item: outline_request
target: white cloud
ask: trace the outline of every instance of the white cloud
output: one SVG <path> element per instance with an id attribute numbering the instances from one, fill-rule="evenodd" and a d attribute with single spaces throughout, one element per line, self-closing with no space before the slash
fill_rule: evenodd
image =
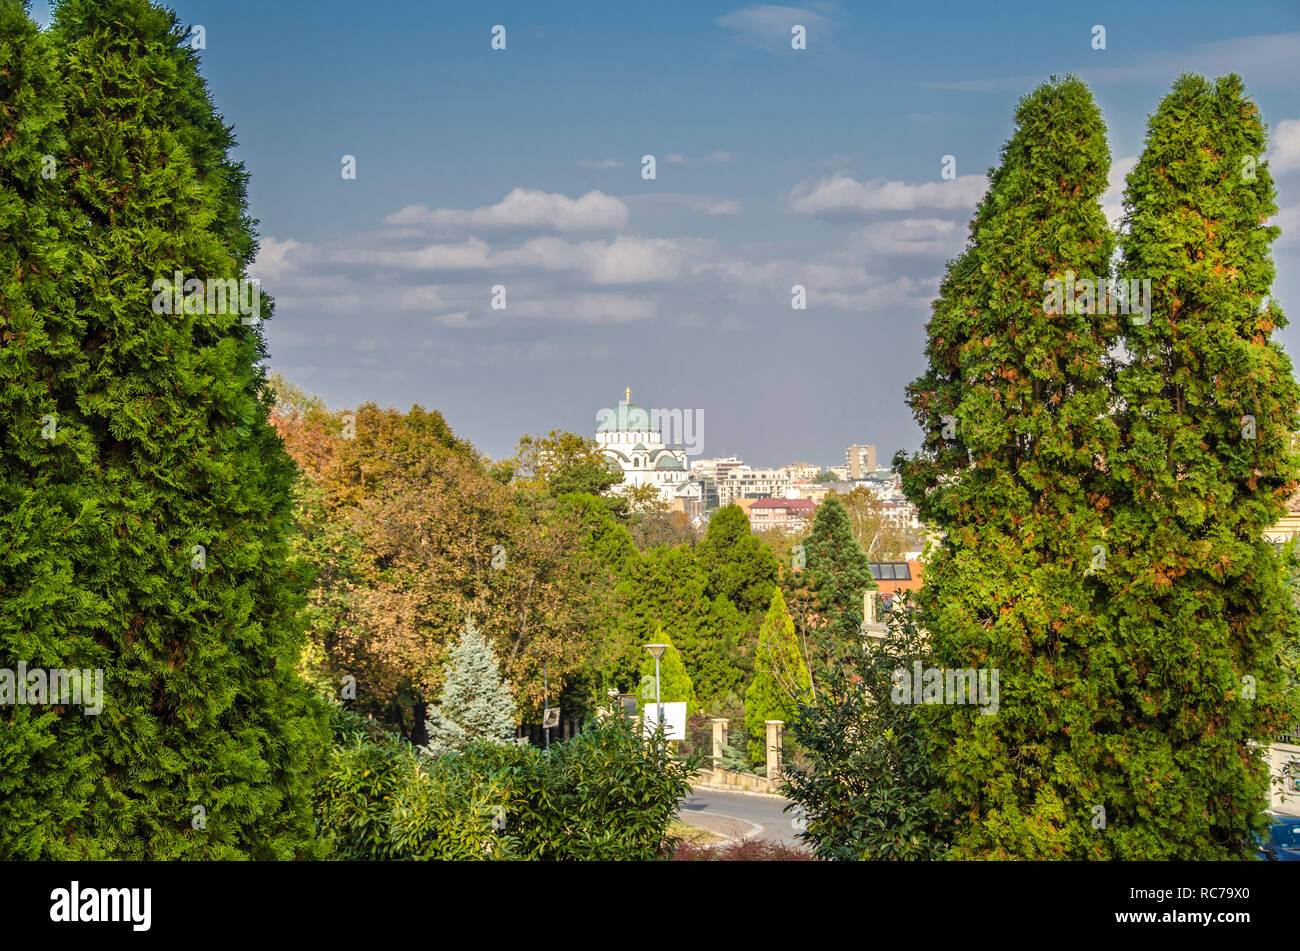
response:
<path id="1" fill-rule="evenodd" d="M 951 210 L 972 210 L 987 189 L 987 179 L 982 175 L 968 175 L 945 181 L 913 184 L 876 178 L 862 183 L 845 174 L 836 174 L 812 184 L 803 183 L 791 193 L 790 200 L 793 211 L 805 214 L 826 214 L 880 211 L 909 211 L 918 208 L 929 208 Z"/>
<path id="2" fill-rule="evenodd" d="M 803 8 L 774 5 L 757 5 L 736 10 L 719 17 L 717 21 L 718 25 L 735 31 L 743 41 L 765 49 L 791 49 L 792 26 L 803 25 L 811 36 L 816 28 L 832 23 L 827 18 Z"/>
<path id="3" fill-rule="evenodd" d="M 289 259 L 290 254 L 300 248 L 310 253 L 311 248 L 293 239 L 279 240 L 270 236 L 263 236 L 259 242 L 259 251 L 256 259 L 249 269 L 249 274 L 267 284 L 278 281 L 288 273 L 297 270 L 297 265 Z"/>
<path id="4" fill-rule="evenodd" d="M 626 201 L 637 215 L 659 215 L 689 211 L 698 212 L 713 216 L 730 216 L 739 214 L 742 209 L 742 202 L 737 199 L 728 199 L 705 195 L 678 193 L 655 193 L 626 196 Z"/>
<path id="5" fill-rule="evenodd" d="M 1289 173 L 1300 169 L 1300 119 L 1286 119 L 1279 122 L 1272 131 L 1268 158 L 1270 172 L 1275 176 Z"/>
<path id="6" fill-rule="evenodd" d="M 722 150 L 718 150 L 701 157 L 700 161 L 707 164 L 717 164 L 731 162 L 734 158 L 732 153 Z"/>
<path id="7" fill-rule="evenodd" d="M 1279 212 L 1268 223 L 1282 228 L 1282 233 L 1272 247 L 1290 253 L 1294 247 L 1300 246 L 1300 203 L 1286 207 L 1280 208 Z"/>
<path id="8" fill-rule="evenodd" d="M 591 191 L 575 200 L 559 193 L 548 193 L 535 189 L 515 188 L 498 204 L 471 209 L 429 209 L 424 203 L 407 206 L 384 219 L 387 224 L 402 226 L 422 226 L 445 230 L 483 228 L 514 229 L 552 229 L 560 231 L 585 230 L 617 230 L 627 223 L 628 209 L 621 200 L 598 191 Z"/>
<path id="9" fill-rule="evenodd" d="M 871 253 L 884 254 L 951 256 L 962 248 L 967 232 L 966 226 L 961 222 L 934 218 L 916 219 L 911 218 L 874 222 L 853 234 L 854 246 Z"/>
<path id="10" fill-rule="evenodd" d="M 687 164 L 687 159 L 683 154 L 677 153 L 669 153 L 664 156 L 664 163 L 671 164 L 682 165 Z"/>
<path id="11" fill-rule="evenodd" d="M 437 310 L 448 305 L 442 297 L 440 288 L 436 286 L 421 286 L 408 288 L 403 291 L 398 301 L 398 307 L 402 310 L 411 310 L 424 311 Z"/>
<path id="12" fill-rule="evenodd" d="M 490 246 L 480 239 L 473 238 L 457 244 L 432 244 L 419 249 L 406 251 L 358 249 L 341 249 L 330 254 L 328 259 L 335 264 L 366 264 L 405 270 L 439 270 L 480 269 L 488 267 L 492 262 Z"/>
<path id="13" fill-rule="evenodd" d="M 519 248 L 501 253 L 496 262 L 504 266 L 540 267 L 546 270 L 575 270 L 584 273 L 591 282 L 598 284 L 621 284 L 671 281 L 680 274 L 685 258 L 684 249 L 675 242 L 667 239 L 651 239 L 621 236 L 611 242 L 595 241 L 574 244 L 558 238 L 540 238 L 527 242 Z"/>
<path id="14" fill-rule="evenodd" d="M 616 159 L 610 158 L 600 160 L 582 160 L 578 163 L 580 167 L 597 169 L 618 168 L 623 168 L 625 163 Z"/>
<path id="15" fill-rule="evenodd" d="M 713 216 L 728 216 L 740 214 L 741 208 L 741 202 L 737 200 L 726 200 L 714 202 L 704 202 L 701 208 L 706 214 Z"/>

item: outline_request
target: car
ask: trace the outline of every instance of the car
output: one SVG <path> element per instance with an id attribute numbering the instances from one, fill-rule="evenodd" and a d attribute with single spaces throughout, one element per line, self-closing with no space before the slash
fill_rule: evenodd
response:
<path id="1" fill-rule="evenodd" d="M 1300 817 L 1282 816 L 1272 815 L 1273 822 L 1268 839 L 1259 845 L 1258 854 L 1260 859 L 1270 861 L 1300 861 Z"/>

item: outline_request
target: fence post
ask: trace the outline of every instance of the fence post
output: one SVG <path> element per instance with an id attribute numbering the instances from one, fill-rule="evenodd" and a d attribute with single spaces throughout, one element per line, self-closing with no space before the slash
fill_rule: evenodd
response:
<path id="1" fill-rule="evenodd" d="M 775 781 L 779 778 L 782 768 L 782 731 L 783 721 L 779 720 L 765 720 L 766 730 L 767 764 L 767 777 L 769 781 Z"/>
<path id="2" fill-rule="evenodd" d="M 715 772 L 719 769 L 722 756 L 722 748 L 726 741 L 726 730 L 729 722 L 729 718 L 712 718 L 712 767 Z"/>

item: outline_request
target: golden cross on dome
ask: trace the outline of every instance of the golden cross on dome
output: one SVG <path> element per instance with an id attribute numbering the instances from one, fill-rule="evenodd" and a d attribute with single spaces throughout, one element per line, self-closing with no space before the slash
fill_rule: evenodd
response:
<path id="1" fill-rule="evenodd" d="M 630 406 L 630 386 L 625 391 L 626 404 Z"/>

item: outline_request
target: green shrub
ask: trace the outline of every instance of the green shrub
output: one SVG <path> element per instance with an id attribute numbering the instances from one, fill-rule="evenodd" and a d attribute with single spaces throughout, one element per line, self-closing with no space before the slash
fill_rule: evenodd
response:
<path id="1" fill-rule="evenodd" d="M 935 859 L 942 857 L 952 840 L 952 827 L 934 765 L 935 753 L 928 741 L 917 707 L 893 702 L 893 674 L 897 669 L 910 670 L 916 660 L 929 667 L 932 661 L 906 594 L 888 616 L 889 632 L 882 642 L 868 644 L 858 680 L 842 671 L 830 671 L 816 703 L 802 703 L 790 730 L 806 753 L 808 767 L 788 766 L 783 792 L 802 809 L 807 824 L 803 837 L 822 859 L 857 860 Z"/>
<path id="2" fill-rule="evenodd" d="M 642 739 L 629 721 L 615 717 L 590 724 L 572 740 L 552 745 L 549 754 L 535 747 L 483 742 L 432 757 L 375 724 L 333 703 L 330 715 L 335 734 L 324 781 L 317 788 L 316 814 L 321 835 L 332 844 L 332 858 L 349 860 L 510 859 L 573 860 L 646 860 L 663 854 L 668 825 L 687 791 L 694 764 L 675 761 L 664 744 Z"/>

